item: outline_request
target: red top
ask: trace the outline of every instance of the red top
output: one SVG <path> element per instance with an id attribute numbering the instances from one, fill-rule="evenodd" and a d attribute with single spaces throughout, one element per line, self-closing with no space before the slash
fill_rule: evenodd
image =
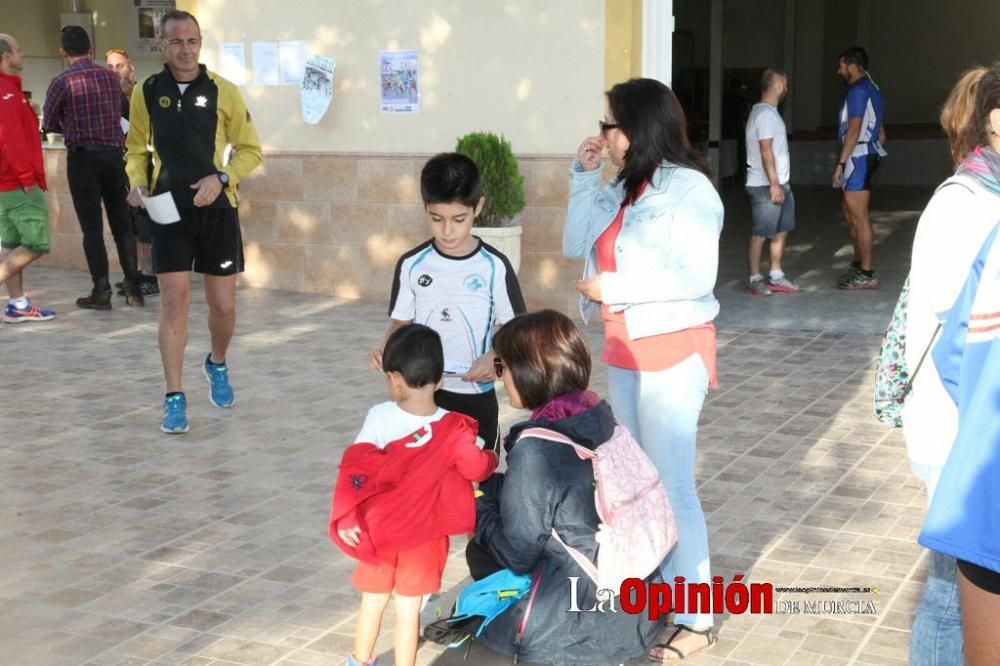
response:
<path id="1" fill-rule="evenodd" d="M 624 312 L 612 312 L 606 304 L 602 304 L 602 317 L 605 327 L 605 343 L 601 359 L 606 364 L 624 369 L 642 371 L 655 371 L 664 370 L 674 366 L 696 353 L 700 355 L 708 372 L 709 384 L 713 389 L 718 387 L 716 356 L 716 330 L 712 322 L 674 332 L 645 337 L 634 340 L 630 339 L 626 329 Z M 624 214 L 629 205 L 623 205 L 611 224 L 596 241 L 597 266 L 599 272 L 615 272 L 617 268 L 615 246 L 623 224 Z M 645 183 L 637 194 L 641 195 L 645 187 Z"/>
<path id="2" fill-rule="evenodd" d="M 88 58 L 75 63 L 55 77 L 50 83 L 43 110 L 43 122 L 46 129 L 61 132 L 68 147 L 80 145 L 104 145 L 124 147 L 124 138 L 120 120 L 122 112 L 122 91 L 118 75 L 112 71 L 95 63 Z"/>
<path id="3" fill-rule="evenodd" d="M 29 103 L 21 90 L 22 82 L 20 77 L 0 72 L 0 192 L 6 192 L 37 185 L 46 190 L 46 185 L 38 121 Z"/>
<path id="4" fill-rule="evenodd" d="M 353 558 L 377 564 L 378 554 L 411 548 L 448 535 L 469 533 L 475 529 L 475 504 L 472 482 L 486 479 L 496 468 L 498 460 L 494 452 L 477 449 L 475 442 L 478 425 L 473 418 L 450 411 L 438 421 L 381 449 L 370 443 L 357 443 L 347 448 L 342 459 L 333 496 L 329 529 L 329 536 L 342 551 Z M 361 526 L 360 543 L 355 549 L 340 539 L 337 530 Z"/>

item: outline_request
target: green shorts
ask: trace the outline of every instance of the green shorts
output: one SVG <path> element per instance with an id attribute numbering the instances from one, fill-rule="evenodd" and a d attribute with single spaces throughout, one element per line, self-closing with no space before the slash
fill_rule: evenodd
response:
<path id="1" fill-rule="evenodd" d="M 11 249 L 22 246 L 28 250 L 40 254 L 49 253 L 49 234 L 48 211 L 43 192 L 35 187 L 33 193 L 28 194 L 23 188 L 0 193 L 0 248 Z"/>

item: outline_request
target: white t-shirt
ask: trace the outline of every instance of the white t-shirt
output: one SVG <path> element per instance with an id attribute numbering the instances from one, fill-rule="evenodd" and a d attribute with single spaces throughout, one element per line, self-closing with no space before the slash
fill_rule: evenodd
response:
<path id="1" fill-rule="evenodd" d="M 763 163 L 759 141 L 771 139 L 777 175 L 780 185 L 788 184 L 790 177 L 790 162 L 786 129 L 783 119 L 775 106 L 764 102 L 754 104 L 747 121 L 746 138 L 746 147 L 748 170 L 746 185 L 752 187 L 766 186 L 770 185 Z"/>
<path id="2" fill-rule="evenodd" d="M 374 443 L 378 448 L 383 448 L 388 444 L 414 432 L 431 423 L 438 421 L 446 415 L 448 411 L 440 408 L 433 414 L 429 416 L 422 416 L 409 413 L 398 406 L 395 402 L 387 401 L 374 406 L 368 412 L 360 432 L 354 442 Z"/>
<path id="3" fill-rule="evenodd" d="M 478 383 L 465 381 L 455 376 L 465 373 L 474 361 L 492 348 L 493 329 L 496 323 L 503 324 L 526 310 L 517 278 L 508 260 L 501 252 L 482 242 L 468 256 L 454 257 L 439 253 L 432 240 L 423 243 L 402 256 L 397 264 L 393 281 L 389 312 L 391 319 L 422 324 L 435 330 L 441 337 L 446 371 L 443 388 L 448 391 L 465 394 L 485 393 L 493 389 L 494 382 Z"/>

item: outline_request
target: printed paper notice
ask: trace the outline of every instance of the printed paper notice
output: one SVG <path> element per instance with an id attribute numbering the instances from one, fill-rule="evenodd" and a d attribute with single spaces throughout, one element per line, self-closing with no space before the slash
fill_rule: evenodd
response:
<path id="1" fill-rule="evenodd" d="M 281 85 L 301 85 L 305 69 L 305 41 L 281 41 L 278 47 Z"/>
<path id="2" fill-rule="evenodd" d="M 172 196 L 169 192 L 154 196 L 141 196 L 142 201 L 147 212 L 152 220 L 157 223 L 163 225 L 176 223 L 180 221 L 180 215 Z"/>
<path id="3" fill-rule="evenodd" d="M 331 103 L 333 92 L 333 82 L 336 63 L 334 59 L 314 54 L 310 54 L 307 59 L 301 84 L 301 114 L 304 122 L 315 125 L 321 120 Z"/>
<path id="4" fill-rule="evenodd" d="M 279 85 L 280 80 L 279 71 L 278 42 L 252 42 L 252 52 L 253 84 L 256 86 Z"/>
<path id="5" fill-rule="evenodd" d="M 246 72 L 246 63 L 245 44 L 242 42 L 226 42 L 219 45 L 219 64 L 218 71 L 220 75 L 238 86 L 246 86 L 247 81 Z"/>
<path id="6" fill-rule="evenodd" d="M 402 51 L 383 51 L 379 53 L 379 63 L 381 94 L 381 112 L 386 113 L 419 113 L 418 51 L 414 50 L 404 50 Z"/>

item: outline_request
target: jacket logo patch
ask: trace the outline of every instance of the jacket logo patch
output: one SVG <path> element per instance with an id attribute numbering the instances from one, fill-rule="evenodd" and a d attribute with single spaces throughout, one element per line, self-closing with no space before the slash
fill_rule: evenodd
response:
<path id="1" fill-rule="evenodd" d="M 171 99 L 167 96 L 161 96 L 159 99 L 159 103 L 160 107 L 165 109 L 170 107 L 171 103 Z"/>
<path id="2" fill-rule="evenodd" d="M 418 278 L 417 283 L 419 286 L 424 287 L 430 286 L 433 281 L 433 279 L 430 275 L 424 274 Z"/>
<path id="3" fill-rule="evenodd" d="M 13 93 L 8 93 L 4 95 L 2 99 L 5 100 L 7 100 L 15 96 L 14 95 Z"/>
<path id="4" fill-rule="evenodd" d="M 351 483 L 352 487 L 356 490 L 360 490 L 367 482 L 369 478 L 368 475 L 362 474 L 353 474 L 350 478 Z"/>
<path id="5" fill-rule="evenodd" d="M 441 309 L 441 316 L 440 318 L 442 322 L 450 322 L 452 321 L 449 310 L 446 308 Z"/>
<path id="6" fill-rule="evenodd" d="M 203 96 L 196 96 L 195 107 L 207 108 L 207 97 Z"/>

